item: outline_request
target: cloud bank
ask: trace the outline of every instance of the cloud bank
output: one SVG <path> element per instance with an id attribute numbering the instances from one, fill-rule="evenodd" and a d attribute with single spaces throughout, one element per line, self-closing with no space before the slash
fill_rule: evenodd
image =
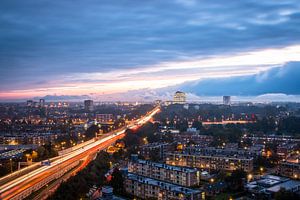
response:
<path id="1" fill-rule="evenodd" d="M 79 1 L 64 0 L 58 1 L 42 0 L 38 2 L 33 0 L 22 1 L 14 0 L 1 0 L 0 8 L 0 99 L 14 99 L 57 94 L 74 95 L 107 95 L 145 88 L 154 89 L 207 78 L 217 78 L 245 76 L 260 74 L 273 68 L 284 67 L 288 62 L 299 61 L 300 47 L 300 2 L 296 0 L 285 0 L 277 1 L 269 0 L 257 1 L 253 0 L 233 1 L 217 0 L 213 1 L 177 0 L 152 1 L 124 0 L 116 2 L 108 0 L 99 1 L 95 0 Z"/>

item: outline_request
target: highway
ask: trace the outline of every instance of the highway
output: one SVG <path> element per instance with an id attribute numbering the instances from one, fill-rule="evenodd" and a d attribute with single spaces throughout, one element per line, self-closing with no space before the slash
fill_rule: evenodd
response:
<path id="1" fill-rule="evenodd" d="M 8 199 L 23 199 L 28 196 L 32 193 L 38 190 L 50 182 L 62 176 L 70 170 L 79 164 L 80 160 L 88 156 L 106 148 L 120 138 L 124 137 L 126 129 L 135 129 L 142 125 L 148 121 L 158 112 L 159 112 L 159 108 L 155 108 L 144 116 L 121 129 L 112 132 L 107 134 L 101 138 L 97 139 L 90 140 L 79 146 L 72 148 L 72 151 L 66 153 L 53 159 L 53 160 L 49 166 L 42 166 L 37 169 L 35 169 L 28 173 L 20 176 L 8 182 L 1 185 L 0 188 L 1 199 L 5 200 Z"/>

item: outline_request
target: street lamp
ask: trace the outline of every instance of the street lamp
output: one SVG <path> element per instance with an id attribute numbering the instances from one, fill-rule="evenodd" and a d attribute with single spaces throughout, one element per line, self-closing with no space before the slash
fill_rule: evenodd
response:
<path id="1" fill-rule="evenodd" d="M 10 160 L 10 164 L 11 174 L 13 172 L 12 163 L 12 158 L 8 159 Z"/>
<path id="2" fill-rule="evenodd" d="M 264 168 L 262 167 L 260 167 L 260 172 L 263 172 Z"/>
<path id="3" fill-rule="evenodd" d="M 64 145 L 67 143 L 64 141 L 60 143 L 62 144 L 61 145 L 62 149 L 64 149 Z"/>
<path id="4" fill-rule="evenodd" d="M 297 179 L 298 177 L 298 175 L 296 174 L 294 174 L 294 178 Z"/>
<path id="5" fill-rule="evenodd" d="M 260 169 L 260 175 L 262 176 L 264 169 L 263 167 L 260 167 L 259 171 Z"/>
<path id="6" fill-rule="evenodd" d="M 250 182 L 252 180 L 253 176 L 252 174 L 248 174 L 247 179 L 248 177 L 248 182 Z"/>

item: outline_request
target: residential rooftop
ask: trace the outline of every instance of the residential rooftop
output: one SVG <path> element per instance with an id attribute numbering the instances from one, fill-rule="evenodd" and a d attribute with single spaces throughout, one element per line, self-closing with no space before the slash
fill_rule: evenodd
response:
<path id="1" fill-rule="evenodd" d="M 295 187 L 296 188 L 299 188 L 300 186 L 300 181 L 290 180 L 289 181 L 278 184 L 272 187 L 267 189 L 268 192 L 272 192 L 274 193 L 278 192 L 281 188 L 283 188 L 288 191 L 293 191 Z"/>
<path id="2" fill-rule="evenodd" d="M 193 172 L 197 172 L 198 170 L 196 169 L 185 167 L 176 166 L 160 163 L 150 161 L 146 160 L 140 160 L 140 159 L 136 161 L 133 162 L 136 162 L 140 164 L 149 165 L 154 167 L 168 169 L 173 171 L 188 172 L 192 173 Z"/>
<path id="3" fill-rule="evenodd" d="M 139 182 L 140 183 L 154 186 L 158 186 L 161 188 L 169 191 L 181 193 L 187 195 L 196 193 L 200 193 L 200 190 L 191 189 L 186 187 L 184 187 L 166 182 L 150 178 L 129 173 L 127 177 L 130 180 L 134 180 Z"/>

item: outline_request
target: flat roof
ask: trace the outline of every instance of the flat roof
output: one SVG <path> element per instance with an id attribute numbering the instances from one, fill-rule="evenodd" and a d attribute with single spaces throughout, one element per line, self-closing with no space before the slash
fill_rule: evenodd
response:
<path id="1" fill-rule="evenodd" d="M 266 179 L 270 179 L 280 181 L 282 182 L 290 180 L 289 178 L 279 176 L 271 175 L 266 175 L 262 177 L 262 178 Z"/>
<path id="2" fill-rule="evenodd" d="M 142 176 L 137 175 L 130 173 L 129 173 L 127 177 L 128 179 L 137 181 L 140 183 L 141 183 L 149 185 L 158 186 L 162 188 L 170 191 L 175 192 L 186 194 L 196 194 L 202 192 L 199 190 L 192 189 L 185 187 L 184 187 L 166 182 Z"/>
<path id="3" fill-rule="evenodd" d="M 300 187 L 300 181 L 290 180 L 291 181 L 287 181 L 283 183 L 281 183 L 272 187 L 268 188 L 267 191 L 272 192 L 277 192 L 282 188 L 284 188 L 286 190 L 291 190 L 295 188 Z"/>
<path id="4" fill-rule="evenodd" d="M 166 155 L 170 155 L 187 156 L 194 156 L 210 158 L 221 158 L 226 159 L 243 160 L 253 160 L 253 158 L 252 156 L 240 155 L 238 154 L 234 156 L 230 155 L 214 154 L 208 154 L 210 153 L 205 154 L 197 153 L 199 152 L 193 153 L 189 153 L 183 152 L 185 153 L 169 152 L 171 153 L 166 153 Z"/>
<path id="5" fill-rule="evenodd" d="M 260 185 L 272 186 L 277 184 L 281 182 L 280 181 L 271 179 L 260 179 L 262 180 L 258 180 L 257 183 Z"/>
<path id="6" fill-rule="evenodd" d="M 174 171 L 187 172 L 196 172 L 199 170 L 195 169 L 192 169 L 192 168 L 176 166 L 160 163 L 150 161 L 146 160 L 142 160 L 138 159 L 140 160 L 134 161 L 140 164 L 144 164 L 160 168 L 169 169 Z"/>

